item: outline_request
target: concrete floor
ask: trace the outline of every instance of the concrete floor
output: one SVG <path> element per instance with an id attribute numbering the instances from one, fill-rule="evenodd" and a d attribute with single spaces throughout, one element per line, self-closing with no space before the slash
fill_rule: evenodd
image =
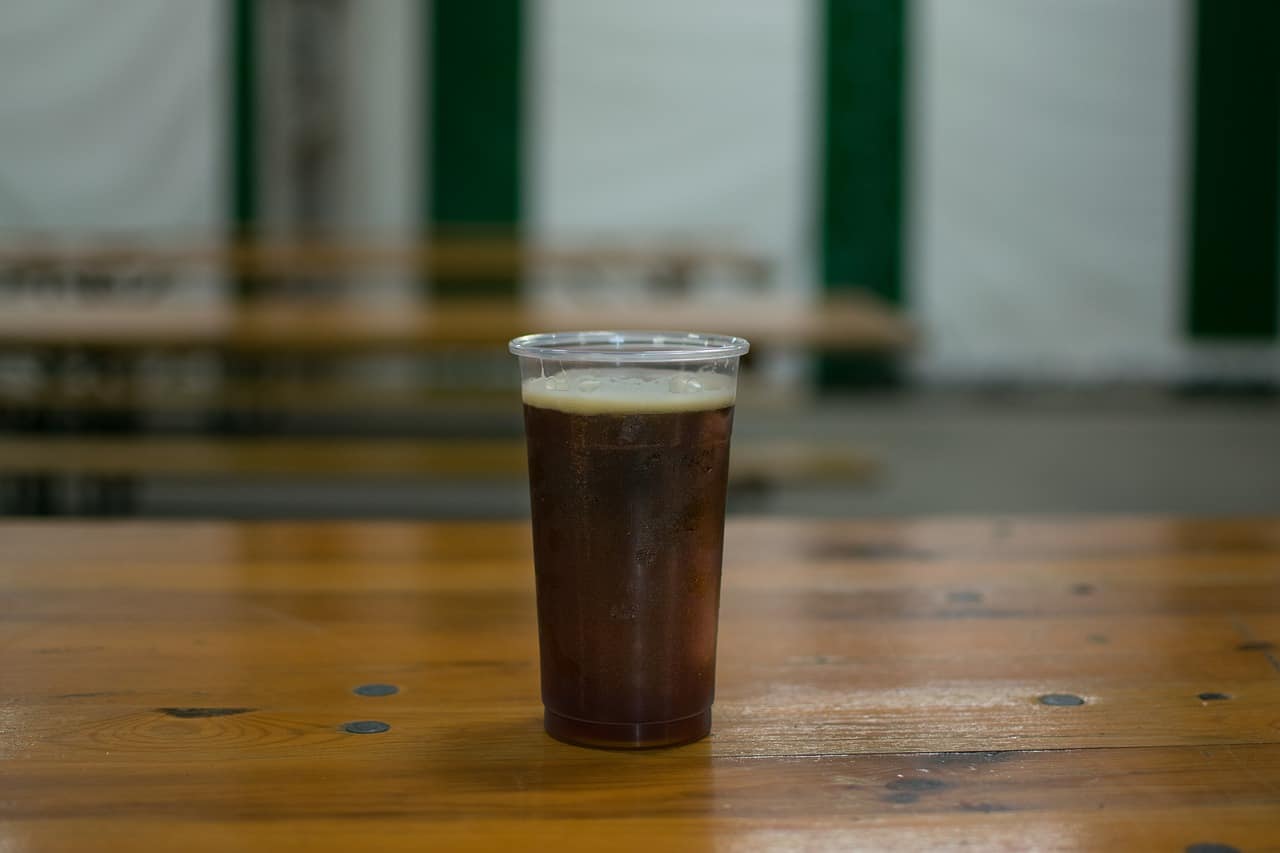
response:
<path id="1" fill-rule="evenodd" d="M 798 485 L 736 492 L 731 498 L 730 511 L 815 516 L 875 516 L 920 514 L 1091 513 L 1268 514 L 1280 513 L 1280 400 L 1189 400 L 1162 393 L 1094 392 L 1047 394 L 910 393 L 853 399 L 795 412 L 738 410 L 736 434 L 843 443 L 868 454 L 877 464 L 874 475 L 849 484 Z M 170 481 L 144 485 L 140 508 L 143 514 L 201 516 L 513 517 L 528 514 L 524 483 L 310 482 L 304 487 L 288 482 L 208 483 Z"/>
<path id="2" fill-rule="evenodd" d="M 1273 403 L 1231 403 L 1105 396 L 1019 397 L 992 400 L 974 396 L 918 395 L 825 407 L 813 416 L 789 416 L 756 423 L 748 413 L 743 419 L 743 434 L 757 430 L 818 439 L 846 438 L 878 462 L 878 474 L 855 488 L 794 488 L 768 496 L 760 509 L 787 514 L 877 515 L 955 513 L 1155 513 L 1204 514 L 1280 512 L 1280 406 Z"/>

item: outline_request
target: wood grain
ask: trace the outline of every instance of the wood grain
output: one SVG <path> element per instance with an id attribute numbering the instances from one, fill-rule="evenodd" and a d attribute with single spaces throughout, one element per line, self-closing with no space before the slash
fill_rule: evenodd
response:
<path id="1" fill-rule="evenodd" d="M 1280 850 L 1280 523 L 1274 520 L 1052 519 L 957 519 L 893 522 L 741 520 L 728 527 L 715 727 L 709 740 L 683 748 L 636 754 L 589 751 L 554 742 L 541 733 L 528 529 L 520 523 L 2 523 L 0 535 L 0 849 L 494 849 L 950 849 L 1184 849 L 1196 843 Z M 362 718 L 386 721 L 385 734 L 352 735 L 342 725 Z M 397 685 L 396 695 L 372 698 L 351 691 L 371 681 Z M 1057 708 L 1039 701 L 1049 692 L 1077 695 L 1084 704 Z"/>

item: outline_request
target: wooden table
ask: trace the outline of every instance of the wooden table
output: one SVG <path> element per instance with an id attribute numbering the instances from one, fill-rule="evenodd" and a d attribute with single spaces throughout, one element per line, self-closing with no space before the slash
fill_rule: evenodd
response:
<path id="1" fill-rule="evenodd" d="M 0 850 L 565 849 L 1071 849 L 1280 850 L 1280 521 L 992 520 L 867 523 L 743 520 L 728 527 L 715 729 L 709 741 L 647 754 L 598 752 L 559 744 L 541 733 L 528 530 L 523 524 L 5 523 L 0 530 Z M 395 684 L 396 695 L 363 697 L 352 690 L 364 684 Z M 384 721 L 385 733 L 348 734 L 352 721 Z"/>

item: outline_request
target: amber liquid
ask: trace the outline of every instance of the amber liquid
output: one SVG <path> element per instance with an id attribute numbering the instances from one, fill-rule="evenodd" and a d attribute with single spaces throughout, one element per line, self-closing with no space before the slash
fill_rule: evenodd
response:
<path id="1" fill-rule="evenodd" d="M 558 739 L 587 746 L 626 748 L 665 746 L 697 740 L 709 733 L 714 692 L 716 645 L 727 473 L 733 408 L 679 412 L 576 414 L 526 405 L 524 411 L 528 447 L 543 700 L 547 732 Z"/>

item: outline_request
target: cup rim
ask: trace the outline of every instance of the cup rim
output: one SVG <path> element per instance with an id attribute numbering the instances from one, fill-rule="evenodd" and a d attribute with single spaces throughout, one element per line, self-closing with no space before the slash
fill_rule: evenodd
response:
<path id="1" fill-rule="evenodd" d="M 528 334 L 511 339 L 508 346 L 510 352 L 518 357 L 601 363 L 651 363 L 705 361 L 739 357 L 749 352 L 750 344 L 745 338 L 729 335 L 676 331 L 629 330 L 594 330 L 590 331 L 568 331 Z"/>

